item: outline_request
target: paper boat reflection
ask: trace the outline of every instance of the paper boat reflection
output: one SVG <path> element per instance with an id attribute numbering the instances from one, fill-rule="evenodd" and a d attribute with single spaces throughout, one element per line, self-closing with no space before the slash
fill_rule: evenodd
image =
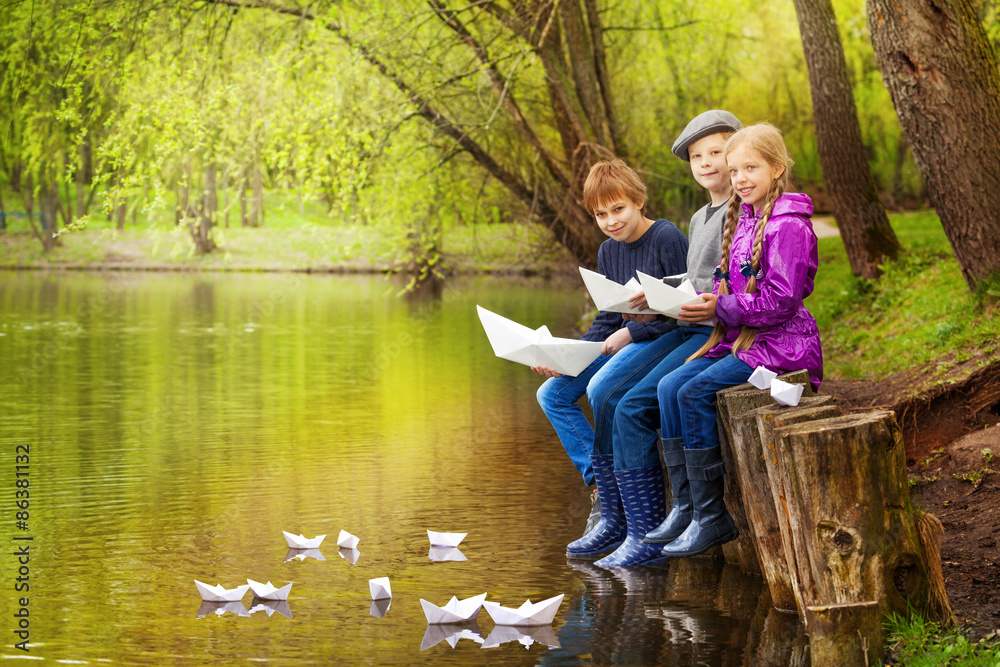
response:
<path id="1" fill-rule="evenodd" d="M 508 625 L 496 625 L 483 643 L 482 648 L 492 648 L 508 642 L 516 641 L 520 643 L 526 648 L 537 642 L 551 648 L 562 648 L 551 625 L 520 627 Z"/>
<path id="2" fill-rule="evenodd" d="M 360 539 L 344 530 L 341 530 L 339 534 L 337 543 L 340 548 L 356 549 L 360 541 Z"/>
<path id="3" fill-rule="evenodd" d="M 387 613 L 391 605 L 391 598 L 382 598 L 384 599 L 372 600 L 370 608 L 370 616 L 381 618 Z"/>
<path id="4" fill-rule="evenodd" d="M 441 547 L 431 546 L 427 555 L 430 560 L 439 562 L 448 561 L 466 561 L 469 559 L 456 547 Z"/>
<path id="5" fill-rule="evenodd" d="M 424 599 L 419 599 L 428 624 L 450 624 L 467 622 L 475 619 L 484 603 L 487 593 L 483 593 L 460 601 L 454 596 L 443 606 L 437 606 Z"/>
<path id="6" fill-rule="evenodd" d="M 431 546 L 436 547 L 457 547 L 468 533 L 459 533 L 439 532 L 426 530 Z"/>
<path id="7" fill-rule="evenodd" d="M 326 535 L 319 535 L 314 538 L 306 538 L 301 534 L 295 535 L 285 531 L 282 531 L 287 543 L 288 547 L 298 549 L 315 549 L 319 547 Z"/>
<path id="8" fill-rule="evenodd" d="M 504 607 L 494 602 L 487 601 L 482 604 L 490 616 L 497 625 L 526 626 L 550 625 L 564 597 L 564 593 L 554 597 L 535 603 L 528 600 L 516 609 Z"/>
<path id="9" fill-rule="evenodd" d="M 292 618 L 292 616 L 288 602 L 285 600 L 267 600 L 255 598 L 252 603 L 249 613 L 250 615 L 259 611 L 264 611 L 269 618 L 275 612 L 288 618 Z"/>
<path id="10" fill-rule="evenodd" d="M 228 602 L 241 600 L 249 586 L 245 584 L 229 590 L 223 588 L 221 584 L 213 586 L 195 580 L 196 586 L 203 600 L 210 602 Z"/>
<path id="11" fill-rule="evenodd" d="M 240 601 L 218 602 L 202 601 L 195 618 L 203 618 L 211 614 L 221 616 L 228 612 L 234 613 L 238 616 L 249 616 L 250 614 Z"/>
<path id="12" fill-rule="evenodd" d="M 325 558 L 318 548 L 310 549 L 303 549 L 289 548 L 283 562 L 288 562 L 293 559 L 297 559 L 303 561 L 310 557 L 320 561 L 325 561 Z"/>
<path id="13" fill-rule="evenodd" d="M 269 580 L 266 584 L 252 580 L 246 579 L 255 597 L 262 600 L 287 600 L 292 584 L 290 583 L 283 587 L 279 588 L 272 585 Z"/>
<path id="14" fill-rule="evenodd" d="M 361 554 L 359 550 L 351 548 L 341 548 L 337 550 L 341 558 L 348 560 L 352 565 L 357 562 Z"/>
<path id="15" fill-rule="evenodd" d="M 454 624 L 436 624 L 428 625 L 421 643 L 420 650 L 425 650 L 434 646 L 442 641 L 446 641 L 454 649 L 461 638 L 472 640 L 481 645 L 484 641 L 477 623 L 473 622 L 460 625 Z"/>

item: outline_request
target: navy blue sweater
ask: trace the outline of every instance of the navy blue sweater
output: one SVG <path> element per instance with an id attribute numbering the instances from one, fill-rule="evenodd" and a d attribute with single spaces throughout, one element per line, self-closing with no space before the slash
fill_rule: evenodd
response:
<path id="1" fill-rule="evenodd" d="M 669 220 L 659 219 L 635 242 L 623 242 L 608 238 L 601 244 L 598 254 L 598 272 L 613 281 L 623 284 L 633 277 L 637 279 L 636 270 L 658 278 L 686 272 L 686 259 L 688 248 L 688 240 Z M 624 320 L 621 313 L 600 311 L 582 339 L 590 341 L 603 341 L 624 326 L 628 325 L 633 343 L 655 339 L 674 328 L 677 321 L 662 318 L 646 323 L 633 322 Z"/>

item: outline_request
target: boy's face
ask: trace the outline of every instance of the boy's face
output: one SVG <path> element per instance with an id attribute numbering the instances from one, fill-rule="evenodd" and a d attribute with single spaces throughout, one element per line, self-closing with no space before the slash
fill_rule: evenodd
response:
<path id="1" fill-rule="evenodd" d="M 645 230 L 643 225 L 644 217 L 638 205 L 627 197 L 621 196 L 612 201 L 598 206 L 594 211 L 595 218 L 602 232 L 612 239 L 625 242 L 631 242 L 638 239 Z"/>
<path id="2" fill-rule="evenodd" d="M 731 190 L 731 183 L 726 162 L 723 155 L 723 147 L 725 143 L 725 137 L 721 132 L 700 138 L 689 146 L 690 165 L 694 177 L 697 182 L 711 193 L 728 195 Z"/>

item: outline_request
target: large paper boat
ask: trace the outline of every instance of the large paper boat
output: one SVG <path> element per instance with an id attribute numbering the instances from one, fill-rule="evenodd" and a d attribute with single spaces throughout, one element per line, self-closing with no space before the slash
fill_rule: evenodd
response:
<path id="1" fill-rule="evenodd" d="M 438 532 L 427 530 L 427 533 L 431 546 L 438 547 L 457 547 L 468 533 L 460 533 Z"/>
<path id="2" fill-rule="evenodd" d="M 478 614 L 484 603 L 487 593 L 460 600 L 454 596 L 443 606 L 437 606 L 423 599 L 420 600 L 428 624 L 463 623 L 474 619 Z"/>
<path id="3" fill-rule="evenodd" d="M 531 627 L 503 625 L 495 625 L 483 644 L 482 648 L 492 648 L 508 642 L 516 641 L 526 648 L 537 642 L 545 645 L 550 648 L 562 648 L 551 625 L 531 626 Z"/>
<path id="4" fill-rule="evenodd" d="M 680 308 L 684 305 L 701 303 L 703 300 L 699 297 L 690 280 L 686 280 L 677 288 L 671 287 L 660 280 L 641 272 L 637 272 L 641 286 L 646 298 L 649 308 L 672 318 L 680 319 Z"/>
<path id="5" fill-rule="evenodd" d="M 202 600 L 209 602 L 228 602 L 241 600 L 249 586 L 245 585 L 237 586 L 236 588 L 227 590 L 221 584 L 213 586 L 195 580 L 196 586 L 201 596 Z"/>
<path id="6" fill-rule="evenodd" d="M 270 581 L 263 583 L 248 579 L 246 579 L 255 597 L 262 600 L 271 600 L 278 601 L 287 600 L 292 584 L 290 583 L 283 587 L 279 588 L 272 585 Z"/>
<path id="7" fill-rule="evenodd" d="M 576 376 L 589 366 L 600 354 L 603 343 L 599 341 L 585 341 L 565 338 L 553 337 L 545 325 L 533 330 L 481 307 L 476 305 L 479 316 L 496 356 L 530 366 L 544 366 L 565 375 Z"/>
<path id="8" fill-rule="evenodd" d="M 494 602 L 485 601 L 483 605 L 489 615 L 497 625 L 528 626 L 546 625 L 551 624 L 565 594 L 561 594 L 534 604 L 529 600 L 516 609 L 504 607 Z"/>
<path id="9" fill-rule="evenodd" d="M 285 531 L 282 531 L 287 543 L 288 547 L 298 549 L 315 549 L 319 547 L 326 535 L 319 535 L 313 538 L 306 539 L 302 534 L 295 535 Z"/>
<path id="10" fill-rule="evenodd" d="M 465 625 L 445 624 L 436 624 L 428 625 L 421 643 L 420 650 L 425 650 L 445 640 L 454 650 L 460 639 L 469 639 L 480 644 L 484 642 L 478 626 L 473 622 Z"/>
<path id="11" fill-rule="evenodd" d="M 339 547 L 349 549 L 356 549 L 360 541 L 360 539 L 344 530 L 341 530 L 339 534 L 337 543 Z"/>
<path id="12" fill-rule="evenodd" d="M 623 285 L 611 280 L 596 272 L 580 267 L 579 270 L 582 278 L 597 308 L 602 311 L 637 314 L 642 313 L 650 313 L 649 309 L 639 309 L 629 306 L 629 298 L 643 289 L 640 284 L 634 277 Z"/>

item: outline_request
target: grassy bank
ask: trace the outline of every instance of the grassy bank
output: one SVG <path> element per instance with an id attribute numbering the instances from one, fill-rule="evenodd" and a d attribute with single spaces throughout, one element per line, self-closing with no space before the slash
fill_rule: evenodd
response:
<path id="1" fill-rule="evenodd" d="M 947 630 L 916 615 L 907 618 L 897 615 L 890 615 L 886 624 L 886 650 L 889 664 L 897 664 L 909 667 L 997 667 L 1000 663 L 1000 631 L 995 631 L 992 636 L 972 641 L 959 629 Z"/>

